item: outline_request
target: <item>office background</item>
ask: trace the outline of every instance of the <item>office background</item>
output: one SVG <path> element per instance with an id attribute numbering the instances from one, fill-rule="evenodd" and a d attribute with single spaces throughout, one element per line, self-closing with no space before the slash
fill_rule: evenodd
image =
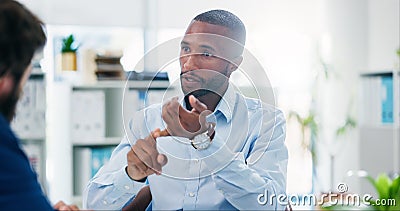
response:
<path id="1" fill-rule="evenodd" d="M 239 16 L 247 26 L 247 40 L 246 47 L 259 61 L 264 68 L 275 92 L 276 105 L 284 111 L 287 119 L 287 136 L 286 141 L 289 151 L 288 181 L 287 188 L 288 193 L 302 194 L 335 191 L 338 183 L 345 181 L 351 192 L 367 192 L 371 190 L 361 178 L 348 175 L 349 171 L 364 169 L 376 177 L 378 173 L 399 172 L 399 104 L 398 85 L 399 57 L 395 51 L 400 48 L 400 31 L 399 0 L 311 0 L 223 1 L 143 0 L 86 1 L 38 0 L 22 0 L 24 4 L 46 22 L 49 41 L 38 61 L 44 74 L 46 97 L 36 96 L 44 105 L 35 105 L 45 117 L 42 134 L 27 133 L 22 136 L 32 154 L 37 156 L 38 162 L 33 155 L 31 161 L 36 162 L 42 184 L 52 201 L 60 199 L 70 202 L 81 201 L 79 188 L 83 186 L 79 176 L 89 178 L 93 173 L 77 169 L 96 169 L 101 163 L 106 162 L 110 150 L 118 143 L 121 127 L 113 128 L 114 123 L 128 117 L 118 117 L 120 104 L 109 101 L 121 102 L 119 84 L 98 85 L 93 70 L 93 55 L 98 54 L 114 54 L 122 56 L 121 61 L 124 70 L 133 70 L 144 54 L 163 42 L 183 35 L 186 28 L 192 18 L 203 11 L 219 8 L 228 10 Z M 73 128 L 74 114 L 80 107 L 103 102 L 92 114 L 86 114 L 93 119 L 99 118 L 101 137 L 95 137 L 90 134 L 79 134 L 77 139 L 68 128 Z M 64 71 L 60 65 L 61 39 L 73 33 L 79 46 L 77 57 L 77 71 Z M 150 102 L 141 102 L 140 92 L 132 88 L 129 96 L 135 99 L 130 102 L 139 108 Z M 180 68 L 174 62 L 167 70 L 171 80 L 176 80 Z M 101 160 L 95 162 L 95 167 L 78 159 L 89 160 L 94 157 Z M 75 99 L 80 97 L 89 99 L 86 105 L 79 105 Z M 381 116 L 383 111 L 392 112 L 392 117 L 387 119 Z M 159 95 L 156 91 L 149 94 L 152 100 L 157 101 Z M 31 87 L 43 87 L 35 81 Z M 21 127 L 17 130 L 23 133 L 28 129 Z M 385 82 L 385 76 L 389 76 L 389 86 Z M 95 139 L 87 144 L 86 139 Z M 342 127 L 342 132 L 336 133 Z"/>

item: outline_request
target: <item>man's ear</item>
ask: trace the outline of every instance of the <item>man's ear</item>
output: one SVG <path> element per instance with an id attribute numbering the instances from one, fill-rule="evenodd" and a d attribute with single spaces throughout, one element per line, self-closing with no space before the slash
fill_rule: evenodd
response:
<path id="1" fill-rule="evenodd" d="M 0 99 L 2 99 L 10 95 L 13 89 L 14 85 L 14 81 L 12 77 L 8 74 L 5 74 L 4 76 L 0 78 Z"/>
<path id="2" fill-rule="evenodd" d="M 228 69 L 229 72 L 228 73 L 229 76 L 237 69 L 242 62 L 243 61 L 243 57 L 241 55 L 237 57 L 236 57 L 230 61 Z"/>

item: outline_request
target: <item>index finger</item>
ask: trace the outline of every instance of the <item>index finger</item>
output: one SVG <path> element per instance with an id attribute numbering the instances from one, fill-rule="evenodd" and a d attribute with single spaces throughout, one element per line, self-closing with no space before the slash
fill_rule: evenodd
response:
<path id="1" fill-rule="evenodd" d="M 153 138 L 155 139 L 159 137 L 167 136 L 171 136 L 170 135 L 167 129 L 165 129 L 161 131 L 159 130 L 154 132 L 153 134 Z"/>
<path id="2" fill-rule="evenodd" d="M 190 104 L 196 112 L 200 113 L 204 111 L 205 110 L 207 110 L 207 106 L 195 97 L 192 95 L 190 95 L 189 98 L 189 102 Z"/>

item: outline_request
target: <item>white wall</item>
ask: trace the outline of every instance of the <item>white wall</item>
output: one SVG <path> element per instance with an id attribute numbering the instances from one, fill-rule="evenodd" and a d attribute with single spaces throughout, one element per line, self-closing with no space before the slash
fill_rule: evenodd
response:
<path id="1" fill-rule="evenodd" d="M 368 15 L 368 33 L 369 37 L 368 42 L 368 62 L 369 60 L 368 68 L 370 71 L 379 70 L 389 70 L 393 68 L 396 63 L 399 64 L 399 58 L 396 54 L 396 50 L 400 48 L 400 11 L 400 0 L 369 0 Z"/>
<path id="2" fill-rule="evenodd" d="M 311 32 L 316 30 L 315 15 L 309 8 L 316 3 L 312 0 L 297 1 L 289 0 L 250 1 L 245 3 L 239 0 L 227 0 L 215 1 L 211 0 L 195 1 L 171 0 L 153 0 L 158 8 L 149 8 L 150 13 L 156 14 L 157 27 L 166 27 L 185 28 L 191 19 L 198 13 L 211 8 L 219 8 L 231 10 L 242 18 L 249 29 L 263 27 L 267 30 L 280 28 L 278 24 L 284 27 L 302 31 Z M 110 26 L 145 26 L 144 18 L 147 0 L 115 0 L 111 1 L 89 0 L 80 1 L 76 0 L 20 0 L 42 18 L 47 24 Z M 368 30 L 361 38 L 368 37 L 367 49 L 368 55 L 368 69 L 376 69 L 391 68 L 398 60 L 394 51 L 400 47 L 399 32 L 400 19 L 399 15 L 400 1 L 396 0 L 368 0 L 368 15 L 362 23 L 368 23 Z M 336 11 L 336 17 L 340 18 L 341 11 Z M 343 3 L 346 9 L 346 4 L 351 5 L 353 1 Z M 353 20 L 349 17 L 345 22 Z M 326 11 L 332 11 L 336 8 L 329 9 Z M 335 2 L 331 0 L 327 2 Z"/>
<path id="3" fill-rule="evenodd" d="M 356 102 L 357 98 L 358 78 L 358 71 L 365 68 L 367 64 L 368 22 L 367 15 L 367 2 L 363 0 L 337 0 L 333 1 L 329 0 L 325 0 L 322 4 L 321 13 L 322 35 L 328 38 L 330 48 L 325 58 L 330 68 L 331 73 L 326 83 L 322 84 L 323 91 L 319 97 L 320 102 L 319 109 L 321 113 L 320 149 L 318 170 L 319 170 L 320 187 L 322 191 L 336 191 L 336 184 L 343 180 L 347 171 L 359 168 L 359 161 L 358 157 L 359 151 L 357 133 L 353 132 L 349 133 L 346 137 L 340 139 L 336 137 L 335 132 L 338 127 L 344 122 L 347 115 L 358 117 L 355 111 L 358 105 L 352 104 L 356 107 L 349 107 L 351 101 Z M 333 184 L 330 184 L 331 176 L 329 154 L 330 152 L 335 154 L 335 162 L 333 175 L 334 179 Z M 358 190 L 358 183 L 350 184 L 350 190 L 354 192 Z"/>
<path id="4" fill-rule="evenodd" d="M 332 130 L 340 124 L 349 108 L 347 103 L 353 98 L 354 106 L 350 109 L 351 113 L 354 117 L 358 116 L 356 111 L 364 105 L 357 104 L 359 73 L 369 71 L 379 71 L 392 69 L 396 63 L 399 64 L 399 59 L 396 54 L 396 49 L 400 47 L 399 43 L 400 37 L 399 33 L 400 23 L 399 11 L 400 5 L 400 1 L 396 0 L 368 0 L 370 1 L 356 0 L 349 1 L 347 0 L 324 0 L 322 6 L 322 34 L 329 34 L 331 42 L 330 63 L 335 72 L 340 76 L 339 81 L 327 83 L 322 98 L 324 103 L 320 108 L 323 115 L 322 124 L 322 142 L 333 138 Z M 329 169 L 330 162 L 327 156 L 322 151 L 319 169 L 322 190 L 335 189 L 335 185 L 343 180 L 349 183 L 349 191 L 358 192 L 360 189 L 359 182 L 363 179 L 349 178 L 345 177 L 348 170 L 360 170 L 359 150 L 362 143 L 359 139 L 357 132 L 352 132 L 343 140 L 338 140 L 346 143 L 340 144 L 342 148 L 336 149 L 337 153 L 335 161 L 334 183 L 333 187 L 329 187 L 330 180 Z M 380 156 L 380 153 L 386 153 L 377 151 L 373 156 Z"/>
<path id="5" fill-rule="evenodd" d="M 314 25 L 313 16 L 313 11 L 309 11 L 315 4 L 316 0 L 305 0 L 301 1 L 289 0 L 247 1 L 245 2 L 241 0 L 221 0 L 217 1 L 211 0 L 193 1 L 173 0 L 158 0 L 159 22 L 159 27 L 169 27 L 184 28 L 189 24 L 190 20 L 200 13 L 212 9 L 224 9 L 232 12 L 240 17 L 248 28 L 259 27 L 265 27 L 265 29 L 278 28 L 284 28 L 288 27 L 308 31 L 313 30 Z M 278 23 L 281 27 L 277 26 Z"/>
<path id="6" fill-rule="evenodd" d="M 113 0 L 111 1 L 89 0 L 25 0 L 19 0 L 31 9 L 47 24 L 74 25 L 108 26 L 143 26 L 144 4 L 144 0 Z"/>

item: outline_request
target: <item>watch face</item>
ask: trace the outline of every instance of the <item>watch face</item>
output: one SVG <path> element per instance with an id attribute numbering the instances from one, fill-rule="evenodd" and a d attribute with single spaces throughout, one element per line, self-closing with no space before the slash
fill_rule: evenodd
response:
<path id="1" fill-rule="evenodd" d="M 211 139 L 210 138 L 206 133 L 201 133 L 203 134 L 196 135 L 191 142 L 192 145 L 195 149 L 200 150 L 208 148 L 211 143 Z"/>

